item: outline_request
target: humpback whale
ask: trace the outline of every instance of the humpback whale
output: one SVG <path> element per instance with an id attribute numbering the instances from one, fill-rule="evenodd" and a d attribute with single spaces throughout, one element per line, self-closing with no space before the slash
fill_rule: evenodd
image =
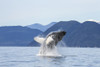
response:
<path id="1" fill-rule="evenodd" d="M 47 53 L 51 54 L 49 53 L 57 54 L 56 46 L 59 41 L 61 41 L 64 36 L 65 36 L 66 32 L 64 31 L 57 31 L 53 32 L 50 32 L 45 38 L 41 37 L 38 36 L 34 38 L 35 41 L 41 44 L 41 48 L 40 49 L 39 54 L 44 55 L 49 54 Z"/>

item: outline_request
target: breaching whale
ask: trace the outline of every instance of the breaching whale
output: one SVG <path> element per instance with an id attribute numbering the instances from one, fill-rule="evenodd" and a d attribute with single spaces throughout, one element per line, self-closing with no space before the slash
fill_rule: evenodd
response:
<path id="1" fill-rule="evenodd" d="M 41 37 L 38 36 L 34 38 L 35 41 L 41 44 L 41 49 L 40 47 L 39 55 L 44 55 L 42 56 L 47 55 L 45 56 L 50 55 L 52 54 L 52 55 L 56 54 L 57 56 L 57 53 L 56 46 L 58 42 L 62 40 L 62 39 L 66 33 L 65 31 L 57 31 L 53 32 L 50 32 L 45 38 Z"/>

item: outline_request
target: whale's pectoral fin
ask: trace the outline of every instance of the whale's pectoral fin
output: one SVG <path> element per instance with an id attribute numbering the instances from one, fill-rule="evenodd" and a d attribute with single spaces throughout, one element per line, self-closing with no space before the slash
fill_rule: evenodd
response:
<path id="1" fill-rule="evenodd" d="M 43 44 L 43 43 L 45 39 L 45 38 L 37 36 L 37 37 L 34 38 L 35 41 L 41 44 Z"/>

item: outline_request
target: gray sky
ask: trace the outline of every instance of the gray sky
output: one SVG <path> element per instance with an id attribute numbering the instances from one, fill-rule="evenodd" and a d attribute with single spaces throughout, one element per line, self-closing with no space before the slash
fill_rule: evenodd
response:
<path id="1" fill-rule="evenodd" d="M 27 25 L 36 23 L 47 24 L 51 22 L 65 21 L 72 20 L 84 21 L 90 19 L 98 20 L 99 22 L 100 18 L 100 0 L 0 0 L 0 26 L 5 26 L 5 25 L 9 26 L 14 25 Z"/>

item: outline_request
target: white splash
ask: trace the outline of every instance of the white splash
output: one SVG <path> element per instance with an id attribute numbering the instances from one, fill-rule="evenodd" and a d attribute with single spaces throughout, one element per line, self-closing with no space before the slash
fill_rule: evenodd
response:
<path id="1" fill-rule="evenodd" d="M 57 46 L 53 45 L 53 48 L 52 49 L 48 47 L 47 46 L 48 43 L 54 39 L 50 36 L 51 37 L 46 38 L 40 37 L 36 37 L 33 39 L 41 44 L 40 47 L 39 54 L 38 52 L 37 56 L 49 56 L 52 57 L 50 56 L 54 57 L 55 56 L 56 57 L 61 56 L 58 52 Z"/>

